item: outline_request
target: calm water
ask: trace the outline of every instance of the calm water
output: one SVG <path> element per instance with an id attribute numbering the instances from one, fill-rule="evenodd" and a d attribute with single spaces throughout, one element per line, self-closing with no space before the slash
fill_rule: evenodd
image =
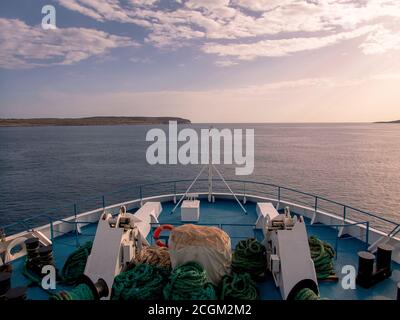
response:
<path id="1" fill-rule="evenodd" d="M 145 136 L 150 127 L 142 126 L 110 126 L 106 127 L 50 127 L 28 128 L 0 128 L 0 225 L 47 213 L 57 217 L 73 214 L 74 203 L 78 203 L 78 211 L 101 206 L 101 195 L 106 194 L 106 201 L 111 202 L 138 197 L 137 185 L 159 181 L 194 178 L 200 168 L 196 166 L 151 166 L 146 163 L 145 152 L 148 145 L 145 141 Z M 256 157 L 254 175 L 242 179 L 267 182 L 287 186 L 323 196 L 381 215 L 400 222 L 400 125 L 360 124 L 297 124 L 270 124 L 266 125 L 235 125 L 231 127 L 255 128 Z M 226 178 L 235 178 L 233 167 L 227 167 L 223 170 Z M 121 189 L 125 190 L 114 194 L 108 193 Z"/>

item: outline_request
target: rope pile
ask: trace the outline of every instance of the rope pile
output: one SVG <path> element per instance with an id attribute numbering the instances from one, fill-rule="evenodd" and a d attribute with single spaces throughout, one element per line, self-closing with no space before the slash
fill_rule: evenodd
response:
<path id="1" fill-rule="evenodd" d="M 161 267 L 167 269 L 171 269 L 171 262 L 169 253 L 168 248 L 155 246 L 151 246 L 149 247 L 145 247 L 140 251 L 136 253 L 136 256 L 132 263 L 127 269 L 132 269 L 134 266 L 142 264 L 147 264 Z"/>
<path id="2" fill-rule="evenodd" d="M 168 272 L 166 269 L 155 266 L 145 264 L 141 264 L 130 270 L 122 273 L 115 278 L 114 281 L 111 298 L 113 300 L 160 300 L 163 296 L 163 289 L 168 279 Z"/>
<path id="3" fill-rule="evenodd" d="M 232 271 L 235 273 L 249 273 L 253 279 L 258 280 L 265 276 L 267 266 L 266 251 L 265 247 L 261 243 L 254 239 L 249 239 L 245 240 L 241 240 L 237 245 L 233 254 L 232 259 Z"/>
<path id="4" fill-rule="evenodd" d="M 216 300 L 217 298 L 213 285 L 208 282 L 206 271 L 196 262 L 189 262 L 174 269 L 169 278 L 169 282 L 164 289 L 164 298 L 167 300 Z"/>
<path id="5" fill-rule="evenodd" d="M 227 275 L 223 277 L 220 286 L 220 300 L 258 300 L 258 292 L 256 286 L 256 284 L 248 273 L 243 274 L 239 274 Z"/>
<path id="6" fill-rule="evenodd" d="M 95 300 L 95 298 L 90 288 L 85 284 L 81 284 L 76 287 L 70 291 L 62 291 L 56 294 L 51 295 L 48 300 Z"/>
<path id="7" fill-rule="evenodd" d="M 309 237 L 309 243 L 311 254 L 312 259 L 314 262 L 315 270 L 316 268 L 317 278 L 320 280 L 326 279 L 335 274 L 333 262 L 333 259 L 335 255 L 335 252 L 331 245 L 327 243 L 320 240 L 314 236 Z"/>
<path id="8" fill-rule="evenodd" d="M 298 292 L 294 298 L 294 300 L 320 300 L 320 297 L 312 290 L 308 288 L 303 288 Z"/>
<path id="9" fill-rule="evenodd" d="M 68 257 L 63 267 L 61 272 L 61 276 L 63 280 L 66 284 L 73 284 L 83 275 L 87 261 L 92 249 L 93 242 L 90 241 L 85 243 L 85 244 L 81 246 Z"/>

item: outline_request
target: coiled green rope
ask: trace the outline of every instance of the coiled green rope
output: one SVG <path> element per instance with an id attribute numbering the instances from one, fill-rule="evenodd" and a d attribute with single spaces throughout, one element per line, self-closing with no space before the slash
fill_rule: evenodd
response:
<path id="1" fill-rule="evenodd" d="M 303 288 L 298 292 L 294 298 L 294 300 L 320 300 L 320 297 L 312 290 L 308 288 Z"/>
<path id="2" fill-rule="evenodd" d="M 238 243 L 234 251 L 232 258 L 232 271 L 239 274 L 246 273 L 250 274 L 254 280 L 258 280 L 262 279 L 265 275 L 267 266 L 266 251 L 265 247 L 261 243 L 254 239 L 248 238 L 250 239 L 243 240 Z"/>
<path id="3" fill-rule="evenodd" d="M 155 266 L 145 264 L 141 264 L 130 270 L 122 273 L 115 278 L 113 286 L 111 300 L 158 300 L 163 298 L 163 289 L 168 280 L 168 275 L 169 273 L 166 269 Z"/>
<path id="4" fill-rule="evenodd" d="M 85 284 L 81 284 L 76 287 L 70 291 L 62 291 L 56 294 L 50 295 L 49 300 L 80 300 L 95 300 L 95 298 L 93 294 L 91 289 Z"/>
<path id="5" fill-rule="evenodd" d="M 309 237 L 309 243 L 312 260 L 313 260 L 318 279 L 321 280 L 326 279 L 330 276 L 335 275 L 334 267 L 333 263 L 333 259 L 335 255 L 335 252 L 331 245 L 327 243 L 320 240 L 314 236 Z"/>
<path id="6" fill-rule="evenodd" d="M 217 298 L 214 287 L 208 280 L 206 272 L 202 267 L 202 266 L 195 262 L 190 262 L 174 269 L 170 275 L 169 282 L 164 289 L 164 298 L 167 300 L 216 300 Z"/>
<path id="7" fill-rule="evenodd" d="M 220 300 L 256 300 L 259 298 L 257 289 L 256 284 L 248 273 L 241 274 L 225 275 L 222 279 L 220 285 Z"/>
<path id="8" fill-rule="evenodd" d="M 83 275 L 87 261 L 92 249 L 93 241 L 87 242 L 72 253 L 67 259 L 62 269 L 61 274 L 62 280 L 67 284 L 73 284 Z"/>

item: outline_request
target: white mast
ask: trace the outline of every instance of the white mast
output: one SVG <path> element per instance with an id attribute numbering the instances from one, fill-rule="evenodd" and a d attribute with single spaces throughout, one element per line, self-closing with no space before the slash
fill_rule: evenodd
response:
<path id="1" fill-rule="evenodd" d="M 224 178 L 219 170 L 213 165 L 212 160 L 212 144 L 211 133 L 212 127 L 210 127 L 209 132 L 208 138 L 209 146 L 208 175 L 208 201 L 211 202 L 213 201 L 213 170 L 215 169 L 221 180 L 226 186 L 243 211 L 247 214 L 247 212 L 243 205 L 240 202 L 236 195 L 230 187 Z M 183 200 L 188 194 L 191 189 L 205 170 L 207 166 L 206 163 L 202 168 L 200 172 L 192 182 L 186 191 L 182 196 L 171 212 L 172 215 L 179 206 Z"/>

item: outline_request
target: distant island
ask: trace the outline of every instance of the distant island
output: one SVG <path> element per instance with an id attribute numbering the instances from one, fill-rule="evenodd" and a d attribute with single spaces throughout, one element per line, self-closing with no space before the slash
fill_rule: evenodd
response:
<path id="1" fill-rule="evenodd" d="M 400 124 L 400 120 L 396 120 L 394 121 L 386 121 L 374 122 L 377 124 L 397 124 L 395 123 Z"/>
<path id="2" fill-rule="evenodd" d="M 43 118 L 21 119 L 0 119 L 0 127 L 23 127 L 46 126 L 94 126 L 117 125 L 139 125 L 162 124 L 167 124 L 171 121 L 176 121 L 180 124 L 189 124 L 192 122 L 186 119 L 174 117 L 87 117 L 85 118 Z"/>

